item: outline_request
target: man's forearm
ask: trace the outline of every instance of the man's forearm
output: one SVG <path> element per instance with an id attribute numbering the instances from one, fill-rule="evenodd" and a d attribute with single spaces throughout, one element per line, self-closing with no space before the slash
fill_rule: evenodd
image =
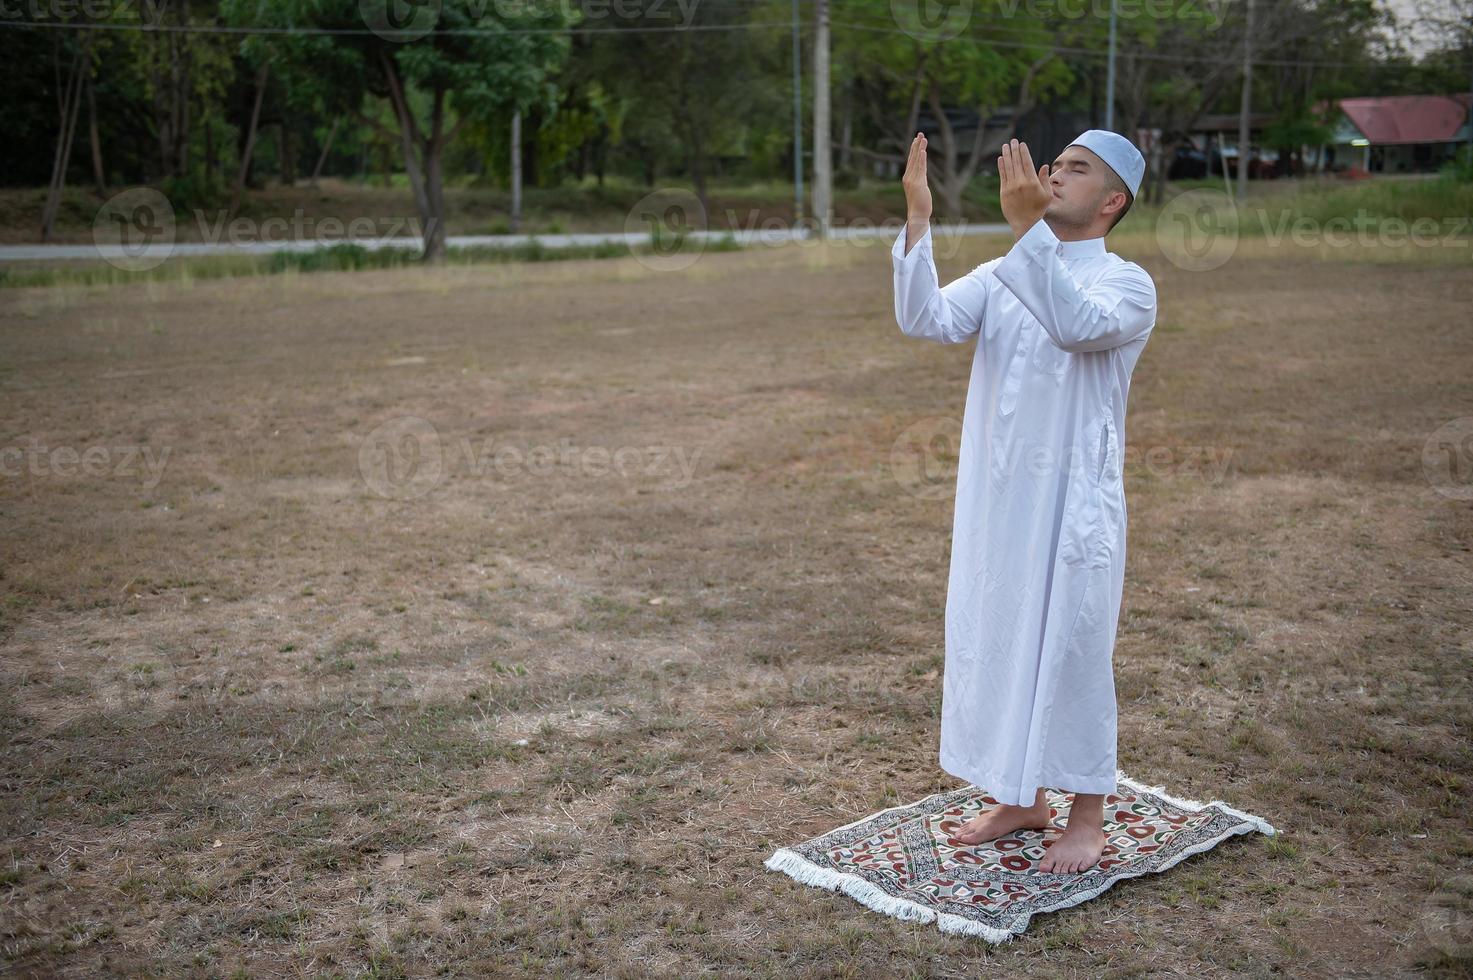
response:
<path id="1" fill-rule="evenodd" d="M 925 234 L 929 227 L 929 218 L 908 218 L 906 227 L 907 231 L 905 251 L 907 255 L 913 247 Z"/>

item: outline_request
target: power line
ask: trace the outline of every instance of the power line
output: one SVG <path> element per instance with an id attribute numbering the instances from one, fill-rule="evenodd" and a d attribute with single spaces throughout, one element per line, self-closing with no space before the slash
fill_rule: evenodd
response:
<path id="1" fill-rule="evenodd" d="M 28 21 L 0 19 L 0 28 L 123 31 L 148 33 L 204 34 L 247 36 L 393 36 L 396 31 L 358 28 L 271 27 L 200 24 L 151 24 L 143 23 Z M 738 23 L 611 27 L 490 28 L 472 27 L 413 31 L 413 37 L 462 36 L 573 35 L 669 33 L 683 31 L 740 31 L 770 29 L 792 30 L 789 21 Z M 1031 33 L 1027 28 L 999 24 L 983 33 L 966 33 L 933 39 L 938 43 L 957 41 L 1014 49 L 1047 49 L 1055 53 L 1098 59 L 1109 57 L 1107 52 L 1086 48 L 1055 45 L 1044 39 L 1032 42 L 1009 40 L 990 36 L 994 33 Z M 1254 59 L 1262 66 L 1342 68 L 1370 71 L 1407 68 L 1402 64 L 1284 59 Z M 1237 59 L 1210 59 L 1137 50 L 1123 56 L 1152 61 L 1236 66 Z M 922 41 L 925 37 L 899 27 L 831 20 L 832 27 L 895 35 L 906 35 Z M 806 6 L 811 0 L 798 0 Z"/>
<path id="2" fill-rule="evenodd" d="M 1047 49 L 1055 53 L 1072 54 L 1097 58 L 1107 57 L 1107 53 L 1088 48 L 1067 47 L 1050 44 L 1045 40 L 1033 43 L 993 39 L 984 34 L 964 33 L 949 37 L 936 37 L 932 39 L 936 44 L 957 41 L 1011 48 Z M 1377 64 L 1373 62 L 1342 62 L 1284 59 L 1255 59 L 1255 65 L 1289 67 L 1340 67 L 1366 70 L 1405 69 L 1406 65 Z M 1201 64 L 1239 64 L 1239 59 L 1213 59 L 1139 51 L 1133 51 L 1123 57 L 1135 57 L 1147 60 Z M 831 21 L 833 26 L 873 32 L 914 36 L 912 32 L 896 27 L 887 27 L 851 22 Z"/>
<path id="3" fill-rule="evenodd" d="M 133 31 L 144 33 L 163 33 L 288 36 L 382 36 L 391 41 L 396 34 L 410 35 L 414 38 L 441 36 L 500 36 L 546 34 L 614 34 L 657 33 L 679 31 L 718 31 L 775 28 L 792 29 L 789 22 L 757 22 L 737 24 L 706 24 L 604 28 L 561 27 L 557 28 L 454 28 L 421 32 L 405 30 L 358 28 L 314 28 L 236 27 L 225 25 L 132 24 L 105 22 L 31 22 L 0 19 L 0 27 L 38 28 L 45 29 Z"/>

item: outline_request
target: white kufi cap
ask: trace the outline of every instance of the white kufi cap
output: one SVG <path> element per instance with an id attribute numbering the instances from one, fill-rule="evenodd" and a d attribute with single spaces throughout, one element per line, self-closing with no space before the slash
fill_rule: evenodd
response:
<path id="1" fill-rule="evenodd" d="M 1124 136 L 1108 130 L 1092 129 L 1086 131 L 1070 144 L 1082 146 L 1096 154 L 1119 176 L 1129 190 L 1133 198 L 1137 193 L 1144 173 L 1145 163 L 1141 152 Z"/>

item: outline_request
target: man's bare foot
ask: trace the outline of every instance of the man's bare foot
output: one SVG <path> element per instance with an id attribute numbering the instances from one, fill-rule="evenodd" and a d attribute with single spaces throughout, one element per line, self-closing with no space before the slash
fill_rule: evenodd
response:
<path id="1" fill-rule="evenodd" d="M 1052 811 L 1046 802 L 1028 807 L 1005 804 L 999 804 L 983 812 L 970 820 L 951 836 L 955 839 L 969 845 L 995 839 L 1025 828 L 1041 829 L 1047 826 Z"/>
<path id="2" fill-rule="evenodd" d="M 1046 844 L 1046 852 L 1038 867 L 1038 871 L 1046 873 L 1079 873 L 1095 865 L 1100 857 L 1106 842 L 1106 836 L 1102 828 L 1075 826 L 1071 823 L 1062 835 L 1050 844 Z"/>

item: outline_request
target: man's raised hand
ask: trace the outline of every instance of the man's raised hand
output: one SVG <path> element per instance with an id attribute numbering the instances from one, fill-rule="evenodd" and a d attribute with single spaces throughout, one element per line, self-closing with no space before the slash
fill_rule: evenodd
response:
<path id="1" fill-rule="evenodd" d="M 902 180 L 906 198 L 908 220 L 929 221 L 932 213 L 932 199 L 927 180 L 927 142 L 923 134 L 918 133 L 911 143 L 905 172 Z"/>
<path id="2" fill-rule="evenodd" d="M 1000 180 L 1000 203 L 1002 211 L 1017 239 L 1042 218 L 1053 197 L 1048 164 L 1043 164 L 1035 173 L 1030 153 L 1025 143 L 1013 139 L 1002 146 L 1002 154 L 998 159 L 998 169 Z"/>
<path id="3" fill-rule="evenodd" d="M 927 179 L 927 142 L 923 133 L 917 133 L 910 147 L 906 168 L 902 180 L 907 206 L 907 234 L 906 253 L 925 234 L 932 212 L 932 198 Z"/>

